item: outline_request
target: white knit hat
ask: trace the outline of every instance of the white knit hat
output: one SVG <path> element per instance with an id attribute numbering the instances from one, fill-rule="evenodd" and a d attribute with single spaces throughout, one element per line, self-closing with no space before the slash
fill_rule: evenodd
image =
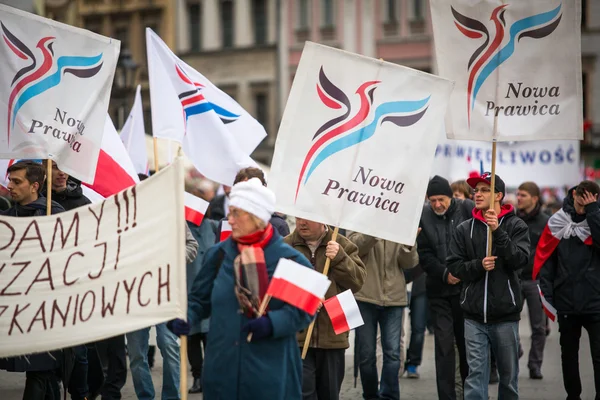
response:
<path id="1" fill-rule="evenodd" d="M 236 207 L 254 215 L 266 223 L 270 221 L 271 217 L 275 210 L 276 197 L 272 191 L 263 185 L 261 181 L 257 178 L 253 178 L 249 180 L 237 183 L 232 187 L 229 198 L 230 200 L 230 206 Z"/>

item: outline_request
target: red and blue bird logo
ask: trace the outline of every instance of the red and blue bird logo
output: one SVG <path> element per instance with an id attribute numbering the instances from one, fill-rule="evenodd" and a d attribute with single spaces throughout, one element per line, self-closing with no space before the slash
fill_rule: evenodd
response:
<path id="1" fill-rule="evenodd" d="M 3 40 L 5 44 L 16 57 L 28 64 L 17 71 L 11 83 L 11 88 L 8 100 L 8 124 L 7 129 L 8 141 L 10 141 L 10 134 L 14 127 L 18 112 L 27 102 L 45 92 L 59 85 L 66 74 L 70 74 L 79 78 L 90 78 L 96 75 L 103 66 L 102 53 L 92 57 L 76 56 L 65 56 L 55 57 L 55 53 L 53 48 L 56 38 L 51 36 L 42 37 L 33 50 L 31 49 L 11 32 L 4 24 L 0 22 Z"/>
<path id="2" fill-rule="evenodd" d="M 451 7 L 456 26 L 461 33 L 468 38 L 483 41 L 480 46 L 476 49 L 468 61 L 467 104 L 468 120 L 470 125 L 472 111 L 478 94 L 483 84 L 499 66 L 512 56 L 518 43 L 524 38 L 539 39 L 549 36 L 559 25 L 562 15 L 562 4 L 549 11 L 529 16 L 516 21 L 507 29 L 505 14 L 508 3 L 494 8 L 489 19 L 494 23 L 495 34 L 493 38 L 483 22 L 466 16 L 458 12 L 455 8 Z M 508 40 L 504 39 L 508 36 Z"/>
<path id="3" fill-rule="evenodd" d="M 359 85 L 354 94 L 359 97 L 359 105 L 357 110 L 353 110 L 349 96 L 329 79 L 321 65 L 316 91 L 319 98 L 323 105 L 331 109 L 340 111 L 340 115 L 326 122 L 318 128 L 312 139 L 312 144 L 303 161 L 297 183 L 295 198 L 297 199 L 299 191 L 301 185 L 306 183 L 318 166 L 328 158 L 339 152 L 357 145 L 374 136 L 378 127 L 387 122 L 400 127 L 407 127 L 415 124 L 424 116 L 429 106 L 430 95 L 423 99 L 412 101 L 395 101 L 383 102 L 375 107 L 375 91 L 383 82 L 376 80 L 366 81 Z"/>

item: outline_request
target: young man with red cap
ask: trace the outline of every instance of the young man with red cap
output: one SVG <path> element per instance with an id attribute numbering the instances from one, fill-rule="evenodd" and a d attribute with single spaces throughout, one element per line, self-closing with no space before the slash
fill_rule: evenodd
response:
<path id="1" fill-rule="evenodd" d="M 512 205 L 500 205 L 505 193 L 505 183 L 496 174 L 493 192 L 491 186 L 491 173 L 485 173 L 479 177 L 470 177 L 467 181 L 474 190 L 475 207 L 472 218 L 460 224 L 457 228 L 452 239 L 447 264 L 449 271 L 463 283 L 460 300 L 465 320 L 465 339 L 469 373 L 464 386 L 464 400 L 487 399 L 490 370 L 489 350 L 490 346 L 496 358 L 500 381 L 498 397 L 507 400 L 518 399 L 519 343 L 518 323 L 522 306 L 519 271 L 528 264 L 530 244 L 528 226 L 515 214 Z M 492 256 L 487 257 L 488 231 L 492 231 Z"/>

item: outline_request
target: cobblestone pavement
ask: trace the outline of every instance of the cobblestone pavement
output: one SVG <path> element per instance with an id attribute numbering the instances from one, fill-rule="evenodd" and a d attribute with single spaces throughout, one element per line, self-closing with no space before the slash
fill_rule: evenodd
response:
<path id="1" fill-rule="evenodd" d="M 520 335 L 526 355 L 520 360 L 519 388 L 521 400 L 537 399 L 552 400 L 564 399 L 566 395 L 563 387 L 560 362 L 560 349 L 558 341 L 558 328 L 557 324 L 552 324 L 552 330 L 547 342 L 543 367 L 544 380 L 538 381 L 530 380 L 528 375 L 527 362 L 527 356 L 530 345 L 530 328 L 525 312 L 520 325 Z M 406 399 L 428 400 L 437 398 L 434 363 L 433 336 L 426 334 L 423 363 L 419 369 L 420 379 L 408 379 L 404 377 L 400 378 L 401 398 Z M 590 400 L 594 399 L 593 374 L 589 343 L 585 330 L 581 340 L 580 359 L 580 370 L 582 375 L 583 391 L 582 399 Z M 0 372 L 0 400 L 21 400 L 24 383 L 24 374 Z M 362 390 L 359 378 L 356 389 L 354 388 L 352 348 L 346 352 L 346 375 L 342 389 L 341 398 L 345 400 L 358 400 L 362 398 Z M 160 355 L 157 354 L 156 366 L 152 373 L 155 384 L 156 392 L 160 393 L 162 371 Z M 129 375 L 127 383 L 123 390 L 123 399 L 127 400 L 136 398 Z M 490 399 L 497 399 L 497 385 L 490 385 Z M 189 400 L 202 400 L 202 395 L 188 395 Z M 190 376 L 187 382 L 192 382 Z"/>

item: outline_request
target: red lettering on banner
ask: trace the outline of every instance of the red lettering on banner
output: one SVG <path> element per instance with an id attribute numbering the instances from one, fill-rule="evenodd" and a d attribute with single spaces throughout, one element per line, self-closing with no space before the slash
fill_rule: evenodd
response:
<path id="1" fill-rule="evenodd" d="M 16 326 L 19 330 L 21 334 L 23 331 L 17 320 L 17 317 L 30 306 L 30 303 L 26 303 L 28 304 L 20 310 L 19 309 L 20 305 L 18 304 L 16 305 L 14 313 L 11 321 L 9 330 L 8 335 L 12 335 L 13 328 Z"/>
<path id="2" fill-rule="evenodd" d="M 25 295 L 27 295 L 32 287 L 36 282 L 49 282 L 50 287 L 53 291 L 54 289 L 50 264 L 50 260 L 51 259 L 47 258 L 42 265 L 38 273 L 33 281 L 30 285 L 25 293 Z M 46 277 L 42 279 L 38 279 L 42 273 L 42 272 L 45 268 L 47 272 L 47 273 Z"/>
<path id="3" fill-rule="evenodd" d="M 33 219 L 26 229 L 16 247 L 11 254 L 11 259 L 19 249 L 21 245 L 24 241 L 37 240 L 39 244 L 41 251 L 45 253 L 46 250 L 42 240 L 42 236 L 36 219 Z M 29 237 L 27 235 L 32 226 L 35 228 L 35 236 Z"/>
<path id="4" fill-rule="evenodd" d="M 72 281 L 68 282 L 67 281 L 67 270 L 72 257 L 76 255 L 79 255 L 80 257 L 84 257 L 84 253 L 77 251 L 79 252 L 72 253 L 68 258 L 65 265 L 63 272 L 63 282 L 65 286 L 70 286 L 72 285 L 80 279 L 78 278 Z"/>
<path id="5" fill-rule="evenodd" d="M 0 305 L 0 318 L 4 313 L 9 307 L 10 306 L 6 306 L 2 305 L 1 307 Z"/>
<path id="6" fill-rule="evenodd" d="M 91 272 L 90 274 L 89 272 L 88 277 L 92 280 L 96 279 L 100 277 L 105 267 L 106 261 L 107 247 L 107 243 L 105 242 L 100 243 L 93 246 L 95 247 L 104 246 L 104 252 L 103 256 L 102 267 L 98 274 L 96 276 L 92 276 Z"/>
<path id="7" fill-rule="evenodd" d="M 74 246 L 76 247 L 78 246 L 79 224 L 80 220 L 79 215 L 76 211 L 73 217 L 73 219 L 65 237 L 64 228 L 61 217 L 57 217 L 54 229 L 50 250 L 52 252 L 54 249 L 55 241 L 59 226 L 60 228 L 61 249 L 65 249 L 64 248 L 73 228 L 75 228 Z"/>
<path id="8" fill-rule="evenodd" d="M 162 304 L 161 303 L 161 289 L 166 286 L 167 296 L 167 301 L 170 301 L 170 264 L 167 264 L 167 275 L 166 280 L 163 284 L 162 279 L 162 267 L 159 267 L 159 272 L 158 299 L 158 305 Z"/>
<path id="9" fill-rule="evenodd" d="M 117 298 L 120 282 L 117 282 L 116 288 L 113 296 L 113 300 L 112 304 L 106 301 L 105 287 L 102 287 L 102 303 L 101 314 L 103 318 L 104 318 L 107 313 L 107 309 L 109 311 L 111 315 L 114 315 L 114 310 Z"/>
<path id="10" fill-rule="evenodd" d="M 146 277 L 148 274 L 151 278 L 152 276 L 152 272 L 148 271 L 142 275 L 138 288 L 138 303 L 141 307 L 145 307 L 149 305 L 151 301 L 150 297 L 146 303 L 142 303 L 141 298 L 141 293 L 143 284 Z"/>
<path id="11" fill-rule="evenodd" d="M 61 317 L 62 321 L 62 327 L 66 327 L 67 318 L 70 308 L 72 297 L 73 296 L 69 296 L 68 302 L 66 307 L 66 311 L 63 313 L 59 307 L 56 299 L 53 301 L 51 315 L 51 326 L 50 324 L 51 330 L 54 326 L 55 316 L 55 314 L 57 314 Z M 76 314 L 76 310 L 74 313 Z"/>
<path id="12" fill-rule="evenodd" d="M 79 309 L 79 318 L 81 322 L 87 322 L 91 317 L 94 311 L 96 302 L 96 297 L 95 293 L 91 290 L 88 290 L 84 295 L 81 301 L 81 305 Z M 86 298 L 90 293 L 92 296 L 92 305 L 90 309 L 89 315 L 84 319 L 82 313 L 83 315 L 83 310 Z"/>
<path id="13" fill-rule="evenodd" d="M 17 274 L 0 292 L 0 296 L 22 295 L 22 292 L 19 292 L 7 293 L 8 288 L 12 285 L 15 281 L 31 262 L 28 261 L 26 262 L 13 263 L 12 266 L 17 266 L 21 265 L 23 266 L 19 272 Z M 6 263 L 4 263 L 0 269 L 0 273 L 5 269 Z"/>
<path id="14" fill-rule="evenodd" d="M 95 240 L 98 240 L 99 234 L 100 225 L 103 215 L 103 211 L 105 203 L 105 199 L 104 201 L 102 201 L 99 215 L 98 215 L 93 211 L 92 207 L 88 207 L 89 211 L 92 213 L 95 218 L 97 223 Z"/>
<path id="15" fill-rule="evenodd" d="M 8 241 L 8 243 L 1 247 L 0 246 L 0 251 L 4 250 L 10 246 L 13 242 L 15 237 L 15 231 L 14 229 L 8 222 L 4 221 L 0 221 L 0 224 L 2 224 L 6 226 L 11 232 L 10 241 Z M 4 235 L 0 235 L 0 237 L 5 237 Z"/>
<path id="16" fill-rule="evenodd" d="M 72 325 L 74 326 L 76 325 L 77 317 L 77 312 L 79 305 L 79 299 L 80 295 L 78 293 L 76 296 L 73 313 L 73 320 Z"/>
<path id="17" fill-rule="evenodd" d="M 127 306 L 126 310 L 127 314 L 129 314 L 130 306 L 130 302 L 131 294 L 134 288 L 137 278 L 134 278 L 132 282 L 131 281 L 131 286 L 128 285 L 126 280 L 123 280 L 125 290 L 127 294 Z"/>
<path id="18" fill-rule="evenodd" d="M 36 321 L 42 321 L 44 330 L 47 330 L 46 320 L 45 309 L 45 301 L 43 301 L 38 309 L 31 322 L 27 331 L 27 333 L 31 332 L 31 330 L 33 326 Z"/>

